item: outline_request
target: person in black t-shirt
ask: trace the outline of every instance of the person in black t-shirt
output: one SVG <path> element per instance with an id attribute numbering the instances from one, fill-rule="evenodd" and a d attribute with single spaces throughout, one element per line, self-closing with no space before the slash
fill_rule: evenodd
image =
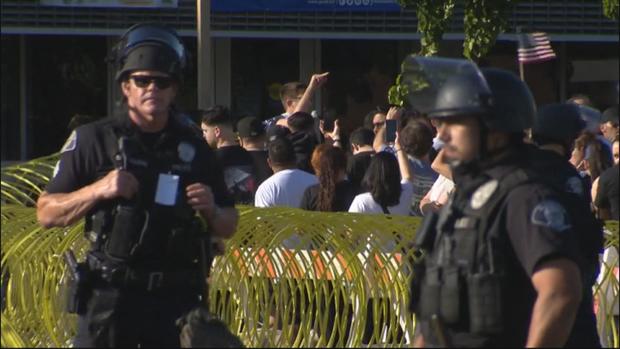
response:
<path id="1" fill-rule="evenodd" d="M 375 152 L 372 146 L 374 138 L 374 133 L 369 129 L 361 127 L 352 132 L 349 141 L 351 145 L 352 155 L 348 158 L 347 175 L 349 180 L 355 188 L 356 193 L 360 193 L 365 192 L 361 184 L 364 176 L 370 164 L 371 159 Z"/>
<path id="2" fill-rule="evenodd" d="M 339 211 L 344 212 L 348 211 L 350 205 L 356 194 L 353 185 L 346 178 L 346 155 L 341 148 L 326 144 L 321 144 L 315 148 L 312 158 L 312 165 L 319 180 L 318 184 L 308 187 L 304 193 L 301 204 L 301 208 L 305 210 L 334 212 Z"/>
<path id="3" fill-rule="evenodd" d="M 310 164 L 312 153 L 317 144 L 317 139 L 314 130 L 314 121 L 312 116 L 308 113 L 301 111 L 292 114 L 287 120 L 288 127 L 291 132 L 287 137 L 293 144 L 296 158 L 296 164 L 298 168 L 307 172 L 314 174 L 313 170 Z"/>
<path id="4" fill-rule="evenodd" d="M 253 158 L 247 151 L 238 144 L 237 138 L 234 132 L 232 119 L 226 107 L 216 106 L 209 109 L 203 113 L 202 124 L 203 135 L 207 142 L 212 148 L 216 149 L 215 153 L 220 165 L 224 171 L 224 177 L 228 190 L 233 196 L 236 203 L 245 204 L 252 204 L 254 201 L 254 195 L 257 189 L 256 172 Z"/>
<path id="5" fill-rule="evenodd" d="M 250 154 L 253 159 L 256 172 L 256 176 L 257 186 L 272 175 L 273 171 L 267 163 L 268 153 L 266 149 L 265 129 L 261 121 L 254 117 L 246 117 L 237 122 L 237 130 L 240 141 L 240 145 Z"/>

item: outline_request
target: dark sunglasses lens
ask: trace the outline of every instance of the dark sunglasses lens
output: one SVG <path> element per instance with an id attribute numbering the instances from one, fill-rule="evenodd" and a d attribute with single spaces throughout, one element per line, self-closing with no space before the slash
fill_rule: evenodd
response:
<path id="1" fill-rule="evenodd" d="M 144 88 L 148 86 L 152 81 L 158 89 L 165 89 L 169 87 L 172 83 L 172 79 L 167 77 L 158 77 L 138 76 L 132 76 L 133 81 L 137 87 Z"/>

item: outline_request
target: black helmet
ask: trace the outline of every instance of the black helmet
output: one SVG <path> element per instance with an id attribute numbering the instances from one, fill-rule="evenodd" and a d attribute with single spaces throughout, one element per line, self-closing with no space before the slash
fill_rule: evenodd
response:
<path id="1" fill-rule="evenodd" d="M 536 108 L 534 99 L 527 85 L 522 81 L 513 73 L 506 70 L 494 68 L 483 68 L 482 73 L 492 92 L 492 103 L 488 113 L 483 116 L 483 121 L 490 130 L 495 130 L 509 133 L 522 131 L 533 126 L 536 113 Z"/>
<path id="2" fill-rule="evenodd" d="M 535 141 L 539 144 L 538 140 L 553 141 L 560 143 L 573 142 L 585 127 L 586 123 L 581 117 L 579 109 L 577 105 L 570 103 L 562 103 L 560 104 L 552 104 L 546 105 L 538 109 L 535 122 L 532 128 L 532 135 Z"/>
<path id="3" fill-rule="evenodd" d="M 182 78 L 182 72 L 187 63 L 186 52 L 184 47 L 177 33 L 172 29 L 164 25 L 151 23 L 141 23 L 133 26 L 124 33 L 118 43 L 114 48 L 112 54 L 117 67 L 116 80 L 121 81 L 128 72 L 135 70 L 153 70 L 167 73 L 178 80 Z"/>
<path id="4" fill-rule="evenodd" d="M 488 129 L 512 133 L 524 130 L 532 126 L 536 111 L 533 97 L 527 85 L 512 73 L 505 70 L 489 68 L 480 70 L 473 62 L 467 60 L 430 57 L 408 56 L 402 64 L 401 82 L 406 86 L 408 101 L 412 107 L 432 118 L 448 118 L 462 116 L 478 116 Z"/>
<path id="5" fill-rule="evenodd" d="M 478 67 L 472 62 L 467 60 L 435 57 L 420 57 L 413 55 L 406 58 L 402 65 L 401 82 L 407 87 L 407 98 L 410 105 L 419 112 L 426 114 L 432 118 L 442 118 L 466 115 L 478 115 L 486 112 L 489 107 L 491 92 Z"/>

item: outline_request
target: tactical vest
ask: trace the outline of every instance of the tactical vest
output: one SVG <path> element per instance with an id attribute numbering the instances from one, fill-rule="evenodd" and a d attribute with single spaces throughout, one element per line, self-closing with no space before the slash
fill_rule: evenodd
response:
<path id="1" fill-rule="evenodd" d="M 139 181 L 141 187 L 133 200 L 120 199 L 108 204 L 103 205 L 87 219 L 85 232 L 87 239 L 91 241 L 93 251 L 104 255 L 105 259 L 126 264 L 138 264 L 146 260 L 159 260 L 172 261 L 182 267 L 192 265 L 197 257 L 196 240 L 206 234 L 201 220 L 195 217 L 195 211 L 186 203 L 185 187 L 195 180 L 193 158 L 196 154 L 196 150 L 191 143 L 181 141 L 178 135 L 162 135 L 164 142 L 173 142 L 173 146 L 155 146 L 148 149 L 134 133 L 121 132 L 112 126 L 106 139 L 107 153 L 113 156 L 115 167 L 123 169 L 133 174 Z M 178 182 L 173 205 L 165 206 L 155 203 L 163 176 L 168 180 L 176 178 Z"/>
<path id="2" fill-rule="evenodd" d="M 482 335 L 491 335 L 503 332 L 502 287 L 504 268 L 502 246 L 507 238 L 504 231 L 491 231 L 491 225 L 499 218 L 499 212 L 505 204 L 505 197 L 516 187 L 532 181 L 534 176 L 523 170 L 512 168 L 512 171 L 498 175 L 488 174 L 473 191 L 466 188 L 457 189 L 454 196 L 439 214 L 426 216 L 416 239 L 416 244 L 426 251 L 421 265 L 414 266 L 414 275 L 412 287 L 412 309 L 421 320 L 428 321 L 439 319 L 441 323 L 449 326 L 454 329 Z M 473 192 L 470 199 L 467 195 Z"/>

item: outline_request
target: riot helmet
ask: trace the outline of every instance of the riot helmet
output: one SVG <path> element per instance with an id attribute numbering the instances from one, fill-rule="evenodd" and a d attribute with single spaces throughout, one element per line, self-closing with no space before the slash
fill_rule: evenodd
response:
<path id="1" fill-rule="evenodd" d="M 533 97 L 528 87 L 512 73 L 505 70 L 490 68 L 480 70 L 474 63 L 468 60 L 430 57 L 419 57 L 412 55 L 403 61 L 401 80 L 406 87 L 408 102 L 416 109 L 432 118 L 447 118 L 463 116 L 478 116 L 487 129 L 511 133 L 522 131 L 532 126 L 535 115 L 535 105 Z"/>
<path id="2" fill-rule="evenodd" d="M 483 68 L 482 73 L 492 92 L 492 98 L 493 102 L 489 109 L 489 112 L 483 116 L 483 121 L 488 129 L 510 133 L 516 133 L 532 127 L 536 114 L 536 108 L 534 99 L 527 85 L 522 81 L 513 73 L 506 70 L 495 68 Z"/>
<path id="3" fill-rule="evenodd" d="M 124 33 L 112 52 L 112 58 L 117 66 L 116 81 L 122 81 L 128 73 L 135 70 L 151 70 L 163 72 L 178 80 L 181 80 L 183 71 L 187 63 L 187 55 L 184 46 L 176 32 L 172 29 L 164 25 L 152 23 L 141 23 L 133 26 Z"/>
<path id="4" fill-rule="evenodd" d="M 540 145 L 546 143 L 553 142 L 561 144 L 569 144 L 573 142 L 584 129 L 586 125 L 585 121 L 581 118 L 579 107 L 571 103 L 559 103 L 546 105 L 538 109 L 535 122 L 532 128 L 532 136 L 535 142 Z"/>
<path id="5" fill-rule="evenodd" d="M 432 118 L 440 118 L 481 115 L 487 112 L 491 101 L 491 92 L 478 67 L 471 60 L 430 57 L 420 57 L 410 54 L 402 64 L 401 82 L 406 86 L 408 103 L 417 111 L 427 115 Z"/>

